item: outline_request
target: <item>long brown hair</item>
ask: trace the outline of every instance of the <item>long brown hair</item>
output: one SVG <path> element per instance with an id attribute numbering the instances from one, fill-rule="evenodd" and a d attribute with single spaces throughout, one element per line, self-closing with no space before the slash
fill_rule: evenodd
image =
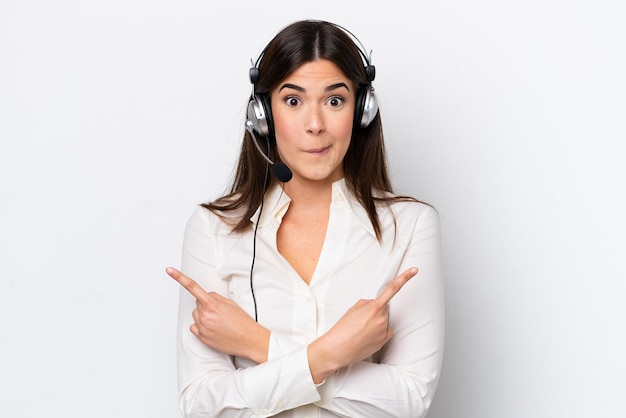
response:
<path id="1" fill-rule="evenodd" d="M 282 81 L 303 64 L 320 59 L 330 60 L 357 86 L 364 87 L 369 84 L 361 52 L 346 30 L 330 22 L 305 20 L 290 24 L 277 34 L 266 47 L 258 64 L 259 76 L 255 86 L 255 95 L 269 95 Z M 367 128 L 354 127 L 351 141 L 343 162 L 346 184 L 366 211 L 379 241 L 382 234 L 375 203 L 401 199 L 413 199 L 406 197 L 390 197 L 393 192 L 388 173 L 380 112 Z M 202 206 L 218 213 L 241 210 L 241 215 L 233 226 L 233 231 L 242 231 L 250 226 L 250 219 L 262 202 L 265 186 L 269 188 L 279 182 L 271 175 L 264 185 L 267 164 L 253 144 L 250 133 L 246 131 L 243 141 L 235 174 L 230 190 L 225 196 Z M 269 145 L 269 156 L 272 161 L 281 161 L 276 149 L 275 139 L 270 136 L 267 140 Z"/>

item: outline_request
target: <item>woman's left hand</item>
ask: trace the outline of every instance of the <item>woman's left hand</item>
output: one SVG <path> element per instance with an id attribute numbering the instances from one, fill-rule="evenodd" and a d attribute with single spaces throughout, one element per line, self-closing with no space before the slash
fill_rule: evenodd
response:
<path id="1" fill-rule="evenodd" d="M 257 323 L 242 309 L 232 300 L 224 297 L 214 292 L 207 292 L 192 279 L 172 267 L 168 267 L 165 272 L 179 283 L 196 298 L 196 308 L 192 313 L 194 322 L 190 327 L 191 332 L 204 344 L 225 354 L 249 358 L 258 364 L 267 361 L 267 356 L 269 344 L 270 331 Z"/>

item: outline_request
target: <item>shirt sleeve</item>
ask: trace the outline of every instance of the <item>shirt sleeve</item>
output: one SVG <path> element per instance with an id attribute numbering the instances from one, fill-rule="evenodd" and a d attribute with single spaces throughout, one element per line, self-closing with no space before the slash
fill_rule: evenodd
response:
<path id="1" fill-rule="evenodd" d="M 420 271 L 390 301 L 390 326 L 394 333 L 392 338 L 381 351 L 380 363 L 358 362 L 338 371 L 318 388 L 322 398 L 315 404 L 340 416 L 353 417 L 424 417 L 432 401 L 438 381 L 442 360 L 444 336 L 444 289 L 441 271 L 439 217 L 433 209 L 429 207 L 421 212 L 414 224 L 410 240 L 397 273 L 415 265 Z M 402 222 L 398 227 L 407 227 Z"/>
<path id="2" fill-rule="evenodd" d="M 245 368 L 236 369 L 232 357 L 205 346 L 188 330 L 193 321 L 192 312 L 195 307 L 195 298 L 181 287 L 179 305 L 178 330 L 178 379 L 180 394 L 179 401 L 182 414 L 188 418 L 223 417 L 265 417 L 320 400 L 320 396 L 310 374 L 305 346 L 294 345 L 284 336 L 271 336 L 270 347 L 270 359 L 265 363 Z M 220 222 L 207 209 L 199 208 L 189 219 L 185 232 L 181 268 L 183 273 L 194 279 L 207 291 L 213 291 L 227 297 L 228 293 L 227 282 L 217 275 L 214 246 L 215 222 Z"/>

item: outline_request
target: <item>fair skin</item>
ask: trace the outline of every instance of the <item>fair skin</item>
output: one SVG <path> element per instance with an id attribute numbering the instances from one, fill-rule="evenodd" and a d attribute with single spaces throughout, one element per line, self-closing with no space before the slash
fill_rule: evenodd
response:
<path id="1" fill-rule="evenodd" d="M 283 186 L 292 201 L 277 233 L 277 249 L 305 282 L 309 284 L 317 264 L 327 229 L 333 183 L 343 177 L 343 160 L 350 143 L 356 94 L 351 82 L 332 61 L 322 59 L 303 64 L 282 82 L 270 95 L 278 150 L 282 161 L 293 170 L 293 179 Z M 392 337 L 392 330 L 388 328 L 388 303 L 407 281 L 417 273 L 417 268 L 410 268 L 393 279 L 377 298 L 357 301 L 330 330 L 308 345 L 309 368 L 314 382 L 319 383 L 340 368 L 368 357 L 379 350 Z M 194 281 L 172 267 L 166 269 L 167 273 L 189 291 L 197 301 L 190 330 L 202 343 L 223 353 L 248 358 L 259 364 L 267 361 L 270 331 L 257 323 L 233 301 L 213 292 L 207 292 Z"/>
<path id="2" fill-rule="evenodd" d="M 282 160 L 294 173 L 292 180 L 284 184 L 284 190 L 292 200 L 288 211 L 284 217 L 277 235 L 278 250 L 290 263 L 303 280 L 308 284 L 316 267 L 325 237 L 328 221 L 332 183 L 344 177 L 343 160 L 351 141 L 352 125 L 356 96 L 351 81 L 329 60 L 318 60 L 301 65 L 276 88 L 271 96 L 271 104 L 274 121 L 278 152 Z"/>

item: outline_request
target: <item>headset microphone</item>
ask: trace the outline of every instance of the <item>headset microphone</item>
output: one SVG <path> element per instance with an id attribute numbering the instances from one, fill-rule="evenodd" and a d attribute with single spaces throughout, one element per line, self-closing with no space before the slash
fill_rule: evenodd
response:
<path id="1" fill-rule="evenodd" d="M 272 166 L 272 171 L 275 177 L 280 181 L 284 183 L 285 183 L 291 180 L 293 174 L 291 170 L 290 170 L 288 166 L 281 162 L 278 162 Z"/>
<path id="2" fill-rule="evenodd" d="M 254 126 L 253 121 L 247 120 L 245 125 L 252 138 L 252 140 L 256 148 L 261 155 L 272 167 L 272 172 L 277 179 L 282 182 L 285 183 L 291 180 L 293 174 L 291 170 L 284 163 L 280 162 L 274 163 L 269 157 L 265 155 L 258 143 L 256 136 L 254 132 Z"/>

